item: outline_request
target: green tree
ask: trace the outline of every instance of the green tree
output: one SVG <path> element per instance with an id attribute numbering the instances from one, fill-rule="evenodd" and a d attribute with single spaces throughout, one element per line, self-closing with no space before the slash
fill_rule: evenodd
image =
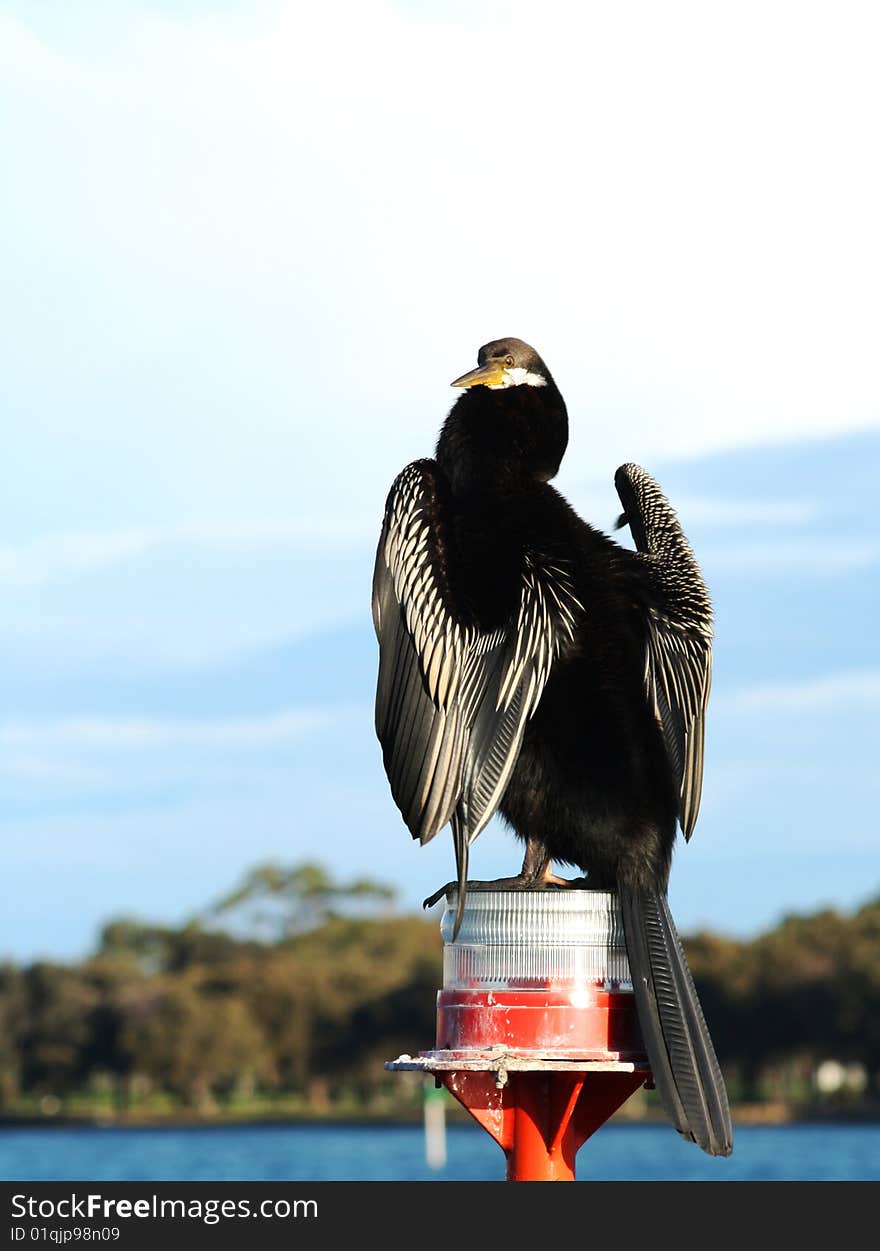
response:
<path id="1" fill-rule="evenodd" d="M 374 913 L 377 907 L 387 907 L 395 897 L 395 890 L 387 884 L 364 878 L 340 884 L 319 864 L 306 862 L 292 867 L 269 863 L 257 866 L 249 872 L 233 891 L 223 897 L 210 908 L 207 917 L 214 922 L 220 919 L 247 934 L 268 941 L 277 941 L 314 928 L 323 921 L 339 912 Z"/>

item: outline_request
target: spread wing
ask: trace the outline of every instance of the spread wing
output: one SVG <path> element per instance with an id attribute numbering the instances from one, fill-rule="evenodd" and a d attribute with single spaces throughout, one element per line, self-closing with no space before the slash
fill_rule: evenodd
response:
<path id="1" fill-rule="evenodd" d="M 377 552 L 373 586 L 373 617 L 380 650 L 375 722 L 392 794 L 412 835 L 426 843 L 448 820 L 452 822 L 459 876 L 459 908 L 463 906 L 468 847 L 494 814 L 516 762 L 527 722 L 536 707 L 559 649 L 573 637 L 575 615 L 580 609 L 565 562 L 530 550 L 524 553 L 520 585 L 503 626 L 484 631 L 469 612 L 456 578 L 456 553 L 445 477 L 436 462 L 422 459 L 406 467 L 391 487 Z"/>
<path id="2" fill-rule="evenodd" d="M 620 524 L 628 523 L 647 575 L 650 590 L 645 668 L 646 695 L 662 731 L 667 754 L 680 793 L 679 818 L 685 838 L 690 838 L 698 816 L 703 772 L 704 722 L 711 681 L 712 647 L 712 611 L 709 595 L 698 566 L 671 507 L 655 481 L 638 465 L 626 464 L 618 469 L 614 481 L 625 512 Z"/>

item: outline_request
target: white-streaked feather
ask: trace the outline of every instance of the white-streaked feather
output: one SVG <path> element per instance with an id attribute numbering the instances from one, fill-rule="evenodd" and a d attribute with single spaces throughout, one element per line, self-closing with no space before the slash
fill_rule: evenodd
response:
<path id="1" fill-rule="evenodd" d="M 583 609 L 575 594 L 565 561 L 543 561 L 537 552 L 525 553 L 519 599 L 506 626 L 489 632 L 461 619 L 435 563 L 436 540 L 428 500 L 437 512 L 436 483 L 440 471 L 433 462 L 416 462 L 404 470 L 392 487 L 378 548 L 373 593 L 374 623 L 381 650 L 375 721 L 393 794 L 413 835 L 425 842 L 455 815 L 456 838 L 470 843 L 484 827 L 497 808 L 515 766 L 527 721 L 536 708 L 559 650 L 573 638 L 576 617 Z"/>
<path id="2" fill-rule="evenodd" d="M 704 723 L 711 682 L 712 650 L 712 612 L 709 596 L 696 561 L 671 507 L 655 481 L 638 466 L 629 464 L 618 469 L 615 481 L 655 602 L 646 615 L 647 637 L 644 677 L 647 700 L 661 730 L 679 793 L 679 819 L 686 838 L 692 833 L 699 810 L 703 771 Z"/>

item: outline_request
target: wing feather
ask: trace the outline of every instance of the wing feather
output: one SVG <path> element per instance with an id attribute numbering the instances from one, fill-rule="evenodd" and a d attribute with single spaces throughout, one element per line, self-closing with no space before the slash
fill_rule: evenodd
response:
<path id="1" fill-rule="evenodd" d="M 515 766 L 526 725 L 535 710 L 559 650 L 573 637 L 577 614 L 582 611 L 565 561 L 525 551 L 518 602 L 514 598 L 506 625 L 486 631 L 469 614 L 454 586 L 454 547 L 447 487 L 441 471 L 434 461 L 418 461 L 406 467 L 391 487 L 377 553 L 373 586 L 373 617 L 380 653 L 376 700 L 376 725 L 392 794 L 412 835 L 426 841 L 451 820 L 460 874 L 467 848 L 495 812 Z"/>
<path id="2" fill-rule="evenodd" d="M 654 480 L 638 465 L 626 464 L 616 471 L 615 483 L 641 559 L 649 591 L 645 669 L 646 697 L 660 728 L 679 795 L 679 820 L 686 839 L 692 834 L 699 810 L 703 771 L 705 716 L 711 683 L 712 649 L 712 613 L 709 595 L 697 563 L 669 503 Z"/>

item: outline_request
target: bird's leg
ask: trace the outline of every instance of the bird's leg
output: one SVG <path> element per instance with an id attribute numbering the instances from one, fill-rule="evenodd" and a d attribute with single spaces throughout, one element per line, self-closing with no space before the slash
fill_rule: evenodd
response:
<path id="1" fill-rule="evenodd" d="M 539 839 L 529 836 L 526 841 L 526 848 L 521 872 L 515 876 L 486 881 L 467 881 L 467 891 L 518 890 L 537 890 L 556 887 L 567 888 L 582 888 L 587 885 L 586 878 L 566 879 L 552 873 L 551 860 L 544 843 Z M 450 891 L 458 889 L 458 883 L 454 881 L 447 883 L 424 901 L 423 908 L 430 908 Z"/>

